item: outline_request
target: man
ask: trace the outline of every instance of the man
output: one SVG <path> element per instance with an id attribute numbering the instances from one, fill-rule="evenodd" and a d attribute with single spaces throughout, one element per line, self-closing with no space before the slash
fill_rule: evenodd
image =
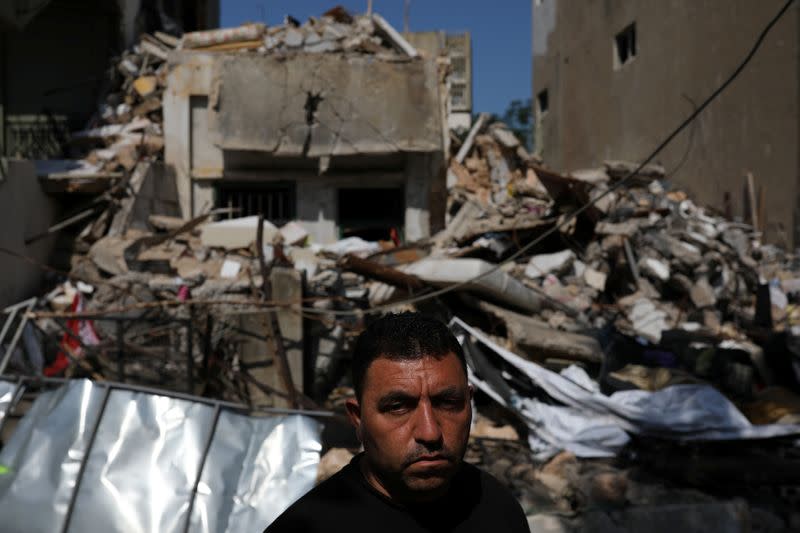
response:
<path id="1" fill-rule="evenodd" d="M 472 414 L 471 405 L 472 390 L 468 383 L 464 353 L 456 339 L 443 323 L 413 312 L 379 318 L 359 338 L 353 355 L 352 372 L 356 397 L 346 403 L 347 413 L 365 450 L 339 472 L 309 492 L 280 516 L 264 533 L 342 531 L 350 533 L 369 532 L 529 532 L 522 508 L 508 491 L 489 475 L 462 461 L 467 445 Z"/>

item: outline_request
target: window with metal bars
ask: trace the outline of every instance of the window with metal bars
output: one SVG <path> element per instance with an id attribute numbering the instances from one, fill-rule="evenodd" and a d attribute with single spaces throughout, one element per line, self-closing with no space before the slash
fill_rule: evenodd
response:
<path id="1" fill-rule="evenodd" d="M 295 188 L 293 184 L 287 183 L 224 183 L 217 186 L 217 207 L 236 209 L 233 216 L 238 217 L 252 216 L 263 214 L 264 218 L 277 225 L 283 224 L 295 218 Z"/>

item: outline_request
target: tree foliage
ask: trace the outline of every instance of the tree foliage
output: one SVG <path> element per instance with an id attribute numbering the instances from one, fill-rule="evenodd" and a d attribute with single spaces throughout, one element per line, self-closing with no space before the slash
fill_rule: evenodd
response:
<path id="1" fill-rule="evenodd" d="M 525 100 L 517 99 L 511 101 L 504 112 L 502 116 L 492 115 L 492 119 L 503 121 L 520 140 L 527 149 L 532 149 L 533 133 L 533 116 L 532 101 L 530 98 Z"/>

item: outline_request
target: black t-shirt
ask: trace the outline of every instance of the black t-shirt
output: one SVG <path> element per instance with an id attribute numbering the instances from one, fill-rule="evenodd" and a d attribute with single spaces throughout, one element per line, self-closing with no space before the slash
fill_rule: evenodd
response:
<path id="1" fill-rule="evenodd" d="M 343 531 L 348 533 L 437 532 L 500 532 L 529 533 L 527 520 L 519 504 L 506 488 L 489 475 L 469 464 L 463 464 L 453 480 L 448 494 L 438 502 L 407 508 L 396 505 L 369 485 L 359 468 L 360 454 L 339 472 L 313 489 L 291 506 L 266 529 L 265 533 Z"/>

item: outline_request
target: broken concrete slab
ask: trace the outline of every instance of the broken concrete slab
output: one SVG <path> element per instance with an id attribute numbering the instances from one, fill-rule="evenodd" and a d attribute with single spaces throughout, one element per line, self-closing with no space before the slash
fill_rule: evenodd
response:
<path id="1" fill-rule="evenodd" d="M 525 275 L 532 279 L 537 279 L 552 273 L 558 274 L 567 272 L 572 265 L 576 258 L 575 253 L 571 250 L 567 249 L 560 252 L 549 254 L 541 254 L 532 257 L 525 268 Z"/>
<path id="2" fill-rule="evenodd" d="M 706 276 L 702 276 L 695 282 L 690 291 L 691 300 L 698 309 L 715 306 L 717 302 L 713 287 L 710 284 Z"/>
<path id="3" fill-rule="evenodd" d="M 603 362 L 603 351 L 598 341 L 593 337 L 581 334 L 555 330 L 545 323 L 533 318 L 501 308 L 487 302 L 480 302 L 479 307 L 497 317 L 505 323 L 508 333 L 508 338 L 517 353 L 524 353 L 529 358 L 541 362 L 548 358 L 559 358 L 587 363 L 597 364 Z"/>
<path id="4" fill-rule="evenodd" d="M 302 246 L 309 236 L 309 233 L 304 226 L 297 222 L 291 221 L 280 228 L 280 233 L 282 236 L 285 244 L 293 246 Z"/>
<path id="5" fill-rule="evenodd" d="M 255 242 L 257 234 L 258 216 L 240 218 L 220 221 L 206 224 L 201 227 L 201 241 L 204 246 L 225 248 L 229 250 L 249 247 Z M 271 243 L 279 232 L 277 227 L 264 219 L 263 223 L 264 243 Z"/>
<path id="6" fill-rule="evenodd" d="M 655 344 L 660 342 L 663 331 L 669 328 L 667 321 L 667 313 L 657 308 L 653 302 L 645 298 L 641 298 L 635 302 L 633 306 L 628 313 L 628 317 L 636 334 Z"/>
<path id="7" fill-rule="evenodd" d="M 641 271 L 654 279 L 663 282 L 669 280 L 670 276 L 670 271 L 669 264 L 667 263 L 651 257 L 650 257 L 640 259 L 638 266 Z"/>
<path id="8" fill-rule="evenodd" d="M 599 271 L 592 268 L 586 268 L 583 275 L 583 279 L 588 286 L 593 288 L 601 292 L 605 290 L 607 281 L 607 274 Z"/>
<path id="9" fill-rule="evenodd" d="M 424 281 L 435 285 L 444 286 L 458 284 L 461 289 L 476 293 L 514 307 L 531 311 L 539 311 L 543 305 L 543 300 L 541 296 L 527 287 L 504 271 L 494 268 L 492 264 L 478 259 L 439 259 L 430 257 L 407 266 L 403 270 L 407 273 L 415 275 Z"/>
<path id="10" fill-rule="evenodd" d="M 102 238 L 92 245 L 89 251 L 88 256 L 100 270 L 114 276 L 124 274 L 128 272 L 128 267 L 124 255 L 124 251 L 133 243 L 135 239 L 116 236 L 107 236 Z"/>

